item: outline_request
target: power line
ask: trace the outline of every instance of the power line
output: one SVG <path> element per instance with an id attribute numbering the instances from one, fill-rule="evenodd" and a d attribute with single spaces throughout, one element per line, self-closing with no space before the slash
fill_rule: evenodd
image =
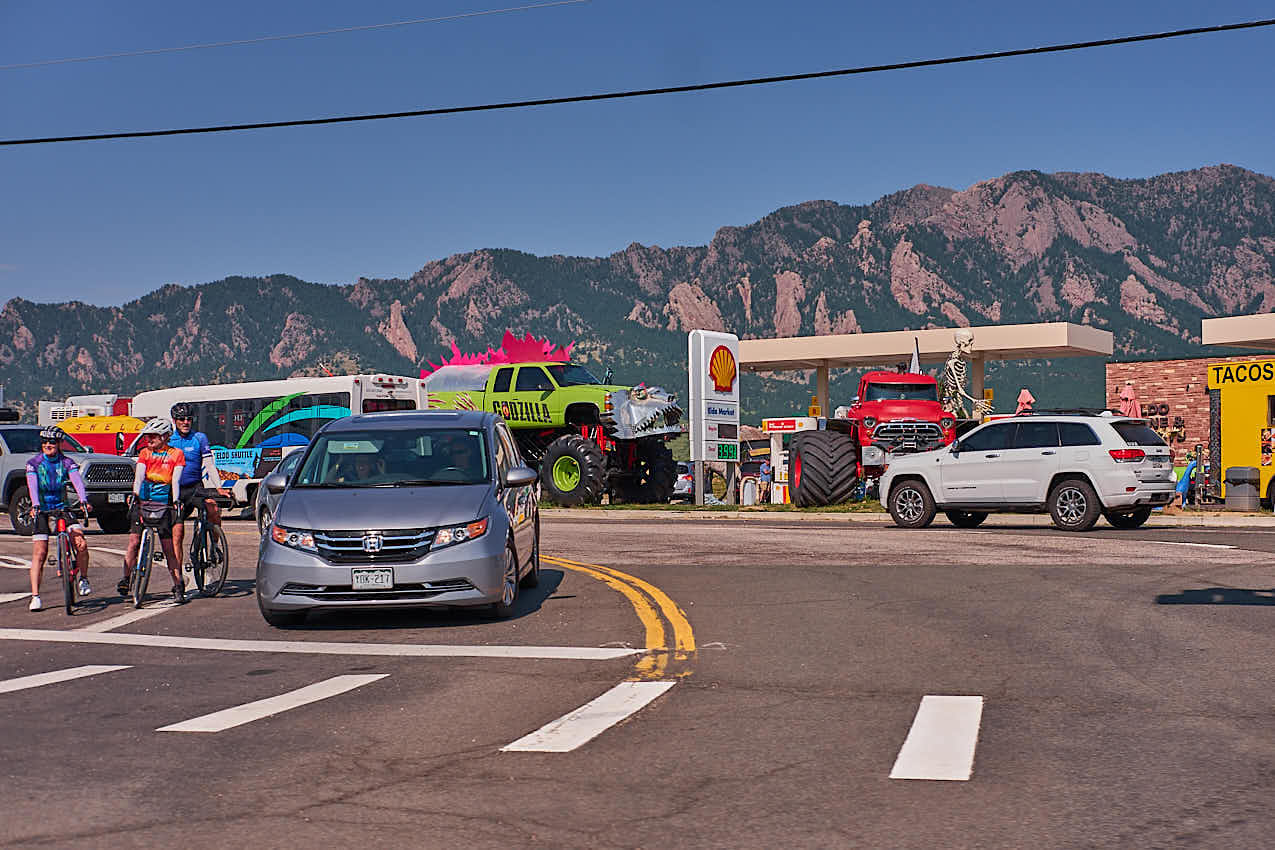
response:
<path id="1" fill-rule="evenodd" d="M 647 89 L 406 111 L 161 130 L 135 131 L 52 137 L 0 140 L 0 146 L 31 145 L 78 141 L 92 141 L 184 135 L 374 121 L 391 119 L 495 111 L 704 91 L 947 65 L 1111 46 L 1273 26 L 1275 19 L 1268 19 L 1131 36 L 898 63 Z"/>
<path id="2" fill-rule="evenodd" d="M 378 24 L 353 26 L 301 33 L 278 35 L 227 41 L 131 51 L 90 56 L 44 60 L 32 62 L 0 65 L 0 71 L 20 69 L 121 58 L 144 56 L 290 40 L 345 33 L 392 28 L 533 10 L 587 3 L 592 0 L 557 0 L 529 5 L 456 14 L 437 17 L 413 19 Z"/>

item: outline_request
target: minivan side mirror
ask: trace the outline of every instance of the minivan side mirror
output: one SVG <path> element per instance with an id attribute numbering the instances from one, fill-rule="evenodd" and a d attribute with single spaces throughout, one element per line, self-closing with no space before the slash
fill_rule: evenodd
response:
<path id="1" fill-rule="evenodd" d="M 527 486 L 535 483 L 538 478 L 538 474 L 530 468 L 525 466 L 516 466 L 511 468 L 505 473 L 503 484 L 507 487 L 513 488 Z"/>
<path id="2" fill-rule="evenodd" d="M 270 494 L 275 495 L 283 493 L 287 486 L 289 480 L 287 476 L 281 473 L 272 473 L 265 477 L 262 484 Z"/>

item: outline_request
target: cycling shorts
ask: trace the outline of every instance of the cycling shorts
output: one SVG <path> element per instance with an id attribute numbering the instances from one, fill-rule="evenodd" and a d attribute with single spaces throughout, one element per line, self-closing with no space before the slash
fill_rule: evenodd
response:
<path id="1" fill-rule="evenodd" d="M 34 541 L 47 541 L 53 533 L 50 520 L 52 519 L 49 514 L 41 512 L 37 516 L 35 524 L 34 533 L 32 537 Z M 67 527 L 68 531 L 83 533 L 84 529 L 80 522 L 70 522 Z"/>
<path id="2" fill-rule="evenodd" d="M 135 500 L 129 512 L 130 534 L 141 535 L 145 527 L 142 521 L 140 504 Z M 165 512 L 165 517 L 156 527 L 160 539 L 171 539 L 173 524 L 173 512 L 171 508 Z"/>
<path id="3" fill-rule="evenodd" d="M 212 492 L 201 486 L 191 486 L 188 490 L 183 486 L 179 494 L 178 511 L 179 521 L 183 522 L 191 516 L 207 499 L 212 498 Z"/>

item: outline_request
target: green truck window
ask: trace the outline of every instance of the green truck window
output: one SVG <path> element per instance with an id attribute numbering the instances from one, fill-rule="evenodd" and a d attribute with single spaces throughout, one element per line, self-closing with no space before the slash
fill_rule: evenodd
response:
<path id="1" fill-rule="evenodd" d="M 512 377 L 514 370 L 511 366 L 499 370 L 495 378 L 492 390 L 494 392 L 508 392 L 510 387 Z"/>
<path id="2" fill-rule="evenodd" d="M 554 386 L 545 371 L 540 367 L 528 367 L 524 366 L 519 369 L 516 386 L 516 392 L 553 390 Z"/>

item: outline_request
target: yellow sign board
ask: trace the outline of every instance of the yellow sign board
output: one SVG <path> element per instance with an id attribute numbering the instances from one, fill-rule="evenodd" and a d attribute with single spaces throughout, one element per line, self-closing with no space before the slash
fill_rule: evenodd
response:
<path id="1" fill-rule="evenodd" d="M 1236 363 L 1222 363 L 1211 365 L 1208 369 L 1208 389 L 1213 390 L 1227 388 L 1246 384 L 1275 383 L 1275 360 L 1259 360 Z"/>

